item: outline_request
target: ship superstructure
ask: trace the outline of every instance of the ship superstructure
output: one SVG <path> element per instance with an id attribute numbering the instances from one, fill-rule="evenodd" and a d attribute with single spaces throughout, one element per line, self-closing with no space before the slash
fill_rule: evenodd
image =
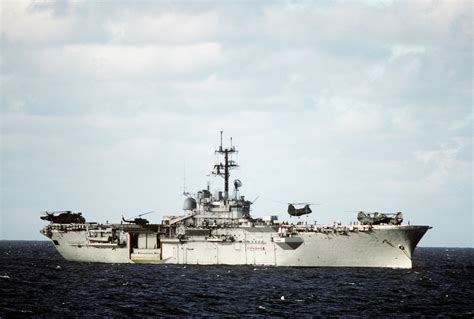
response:
<path id="1" fill-rule="evenodd" d="M 62 256 L 70 261 L 125 263 L 135 262 L 150 263 L 254 265 L 286 266 L 371 267 L 411 268 L 413 253 L 417 244 L 430 227 L 402 225 L 402 214 L 369 214 L 359 213 L 359 224 L 308 225 L 300 222 L 295 225 L 285 222 L 279 223 L 275 215 L 253 219 L 249 211 L 252 203 L 239 193 L 243 183 L 237 179 L 233 181 L 233 193 L 229 192 L 230 171 L 238 165 L 232 158 L 237 151 L 231 140 L 230 147 L 223 147 L 221 131 L 221 144 L 215 151 L 224 160 L 215 164 L 212 173 L 224 178 L 224 191 L 218 191 L 212 194 L 208 186 L 192 196 L 187 193 L 183 205 L 184 215 L 164 217 L 161 224 L 149 224 L 147 220 L 141 217 L 127 223 L 109 224 L 87 223 L 80 213 L 66 212 L 46 215 L 42 218 L 51 222 L 41 232 L 51 239 Z M 311 213 L 308 205 L 298 212 Z M 288 207 L 290 215 L 297 214 L 295 208 Z"/>

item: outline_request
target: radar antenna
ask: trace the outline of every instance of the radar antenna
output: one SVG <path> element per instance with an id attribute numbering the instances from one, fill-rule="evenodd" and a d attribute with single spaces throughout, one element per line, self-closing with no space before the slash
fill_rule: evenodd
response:
<path id="1" fill-rule="evenodd" d="M 186 167 L 185 162 L 184 160 L 183 171 L 183 195 L 187 197 L 191 196 L 190 195 L 190 193 L 186 191 Z"/>
<path id="2" fill-rule="evenodd" d="M 232 138 L 230 138 L 231 143 L 230 147 L 223 148 L 222 139 L 223 131 L 220 131 L 220 144 L 219 148 L 214 152 L 224 156 L 224 163 L 218 162 L 220 163 L 215 164 L 212 174 L 216 176 L 220 176 L 224 178 L 224 198 L 225 204 L 228 200 L 229 188 L 229 184 L 230 170 L 239 166 L 231 159 L 229 159 L 229 155 L 231 155 L 237 152 L 236 148 L 232 144 Z"/>

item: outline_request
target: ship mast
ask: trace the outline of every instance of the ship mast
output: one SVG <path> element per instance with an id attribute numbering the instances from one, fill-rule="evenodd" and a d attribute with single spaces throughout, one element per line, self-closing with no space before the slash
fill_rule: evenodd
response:
<path id="1" fill-rule="evenodd" d="M 220 131 L 220 144 L 219 148 L 214 153 L 224 155 L 224 163 L 218 163 L 214 165 L 213 175 L 218 175 L 224 177 L 224 202 L 227 203 L 229 191 L 229 185 L 230 170 L 239 166 L 231 159 L 229 159 L 229 155 L 238 152 L 232 144 L 232 136 L 230 139 L 230 147 L 224 148 L 222 142 L 222 137 L 223 131 Z"/>

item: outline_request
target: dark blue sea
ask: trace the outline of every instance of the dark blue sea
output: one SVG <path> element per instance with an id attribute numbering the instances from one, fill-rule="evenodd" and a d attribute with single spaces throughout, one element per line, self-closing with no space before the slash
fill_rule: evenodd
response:
<path id="1" fill-rule="evenodd" d="M 215 316 L 238 317 L 244 316 L 271 317 L 382 317 L 437 316 L 474 317 L 474 249 L 434 248 L 417 248 L 412 270 L 338 268 L 311 268 L 228 266 L 198 266 L 72 263 L 64 261 L 50 242 L 36 241 L 0 241 L 0 317 L 56 317 L 77 316 L 81 317 L 100 316 L 114 317 L 147 316 L 165 316 L 194 317 Z"/>

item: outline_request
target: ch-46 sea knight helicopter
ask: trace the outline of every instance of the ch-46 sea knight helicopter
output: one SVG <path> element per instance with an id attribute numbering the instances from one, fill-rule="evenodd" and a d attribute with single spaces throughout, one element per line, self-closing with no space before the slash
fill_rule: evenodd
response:
<path id="1" fill-rule="evenodd" d="M 310 207 L 310 205 L 316 205 L 313 203 L 288 203 L 288 210 L 287 210 L 289 215 L 299 217 L 303 215 L 308 215 L 313 212 L 312 211 Z M 295 205 L 300 206 L 300 205 L 304 205 L 304 207 L 300 208 L 295 208 Z"/>

